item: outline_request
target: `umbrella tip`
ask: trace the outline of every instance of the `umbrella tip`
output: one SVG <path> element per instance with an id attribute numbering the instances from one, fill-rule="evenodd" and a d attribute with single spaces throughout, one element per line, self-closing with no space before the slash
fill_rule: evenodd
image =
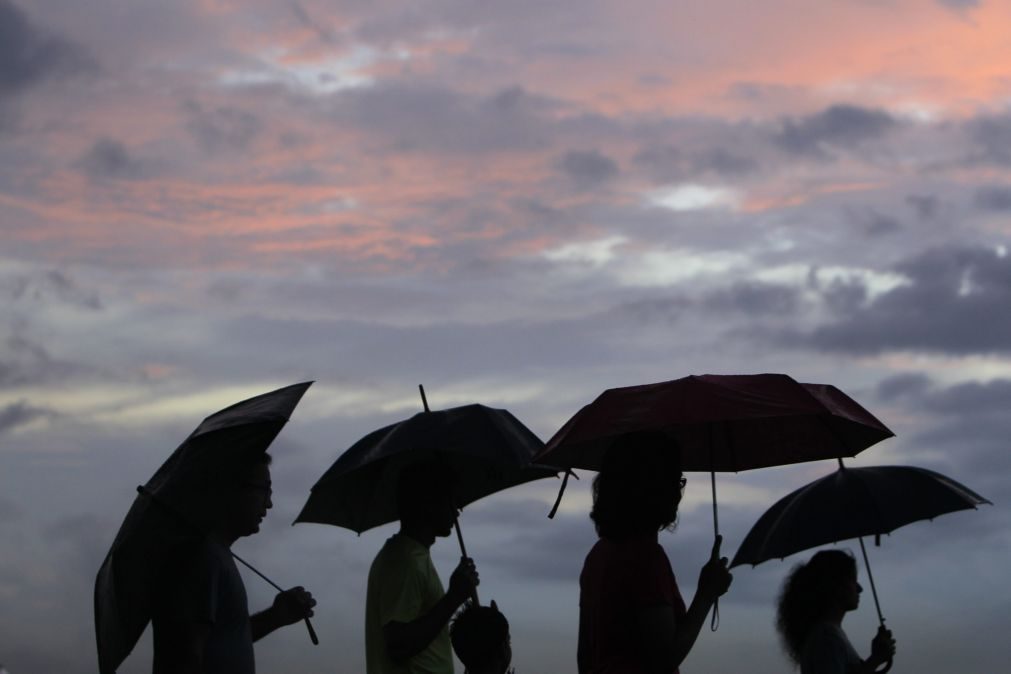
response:
<path id="1" fill-rule="evenodd" d="M 418 386 L 424 409 L 425 413 L 430 411 L 423 385 L 419 384 Z"/>

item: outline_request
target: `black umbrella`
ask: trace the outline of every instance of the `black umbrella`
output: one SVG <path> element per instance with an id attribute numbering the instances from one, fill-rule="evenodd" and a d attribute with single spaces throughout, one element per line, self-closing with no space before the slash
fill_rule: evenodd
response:
<path id="1" fill-rule="evenodd" d="M 973 509 L 989 501 L 960 483 L 934 471 L 910 466 L 845 467 L 840 459 L 840 469 L 785 496 L 763 514 L 745 537 L 730 566 L 745 564 L 755 565 L 773 558 L 782 558 L 806 549 L 853 538 L 859 540 L 880 623 L 884 622 L 862 536 L 879 537 L 907 524 L 960 510 Z"/>
<path id="2" fill-rule="evenodd" d="M 312 382 L 305 382 L 247 399 L 207 417 L 172 454 L 143 487 L 130 509 L 97 575 L 95 587 L 95 623 L 100 673 L 113 673 L 132 650 L 151 618 L 154 585 L 163 570 L 162 565 L 178 547 L 205 535 L 195 523 L 188 497 L 194 481 L 207 472 L 225 469 L 244 454 L 265 452 L 289 418 L 295 407 Z M 278 586 L 233 553 L 234 557 L 279 590 Z M 311 625 L 306 621 L 312 640 L 317 642 Z"/>
<path id="3" fill-rule="evenodd" d="M 430 412 L 422 390 L 425 411 L 368 434 L 346 450 L 312 487 L 310 496 L 295 522 L 311 522 L 336 525 L 358 533 L 397 520 L 396 489 L 400 473 L 406 467 L 435 459 L 455 476 L 457 506 L 462 507 L 492 493 L 530 481 L 556 475 L 557 471 L 531 464 L 531 458 L 543 448 L 543 442 L 508 411 L 475 404 Z M 458 521 L 455 528 L 463 557 L 467 555 Z"/>

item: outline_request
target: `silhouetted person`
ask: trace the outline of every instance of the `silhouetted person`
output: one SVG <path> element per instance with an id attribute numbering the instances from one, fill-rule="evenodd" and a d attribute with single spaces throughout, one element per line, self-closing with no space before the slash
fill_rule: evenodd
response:
<path id="1" fill-rule="evenodd" d="M 453 674 L 453 661 L 448 624 L 456 609 L 470 597 L 479 580 L 472 559 L 463 558 L 450 577 L 449 590 L 445 591 L 431 559 L 430 549 L 436 538 L 450 536 L 457 513 L 452 480 L 446 468 L 434 462 L 408 467 L 401 473 L 396 494 L 401 531 L 388 539 L 374 560 L 369 571 L 366 604 L 366 661 L 368 674 L 405 674 L 410 673 Z"/>
<path id="2" fill-rule="evenodd" d="M 777 626 L 788 656 L 800 669 L 802 674 L 863 674 L 872 672 L 895 655 L 895 643 L 891 631 L 881 626 L 871 644 L 871 654 L 866 660 L 862 660 L 849 641 L 841 626 L 845 613 L 857 609 L 862 588 L 857 581 L 857 566 L 852 554 L 843 550 L 825 550 L 817 552 L 806 564 L 797 565 L 786 579 L 778 603 Z"/>
<path id="3" fill-rule="evenodd" d="M 256 533 L 263 518 L 271 506 L 270 455 L 257 453 L 245 463 L 209 477 L 193 494 L 194 507 L 188 508 L 187 518 L 207 534 L 180 550 L 167 566 L 157 593 L 152 619 L 154 650 L 153 674 L 251 674 L 255 672 L 253 642 L 278 628 L 312 616 L 315 599 L 300 586 L 279 593 L 269 608 L 250 617 L 243 583 L 229 549 L 238 538 Z"/>
<path id="4" fill-rule="evenodd" d="M 451 627 L 451 640 L 454 651 L 465 667 L 465 674 L 507 674 L 512 656 L 509 628 L 508 622 L 493 600 L 490 606 L 481 606 L 469 605 L 456 616 Z"/>
<path id="5" fill-rule="evenodd" d="M 717 598 L 726 592 L 732 580 L 725 558 L 719 558 L 720 537 L 716 541 L 709 561 L 702 567 L 695 596 L 686 609 L 667 555 L 658 542 L 658 531 L 673 528 L 685 481 L 680 467 L 679 451 L 674 440 L 652 432 L 625 436 L 606 452 L 601 470 L 593 483 L 593 508 L 591 513 L 599 538 L 586 558 L 580 578 L 580 615 L 577 659 L 580 674 L 630 674 L 675 672 L 694 644 L 707 615 Z"/>

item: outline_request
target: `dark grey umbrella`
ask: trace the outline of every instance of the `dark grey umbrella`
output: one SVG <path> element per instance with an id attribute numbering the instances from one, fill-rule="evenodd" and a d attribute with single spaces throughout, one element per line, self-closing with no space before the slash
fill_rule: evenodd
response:
<path id="1" fill-rule="evenodd" d="M 400 473 L 405 467 L 432 460 L 441 463 L 455 478 L 457 506 L 461 507 L 493 493 L 530 481 L 558 475 L 556 470 L 531 465 L 531 458 L 543 448 L 543 442 L 507 410 L 475 404 L 429 412 L 425 401 L 426 411 L 368 434 L 346 450 L 312 487 L 309 498 L 295 521 L 329 524 L 360 532 L 397 520 L 396 489 Z M 455 527 L 463 556 L 467 556 L 458 521 Z"/>
<path id="2" fill-rule="evenodd" d="M 172 454 L 145 485 L 141 487 L 97 575 L 94 594 L 96 638 L 100 673 L 113 673 L 132 650 L 151 618 L 154 587 L 165 563 L 177 548 L 205 535 L 194 523 L 188 496 L 191 485 L 200 475 L 210 471 L 225 469 L 244 454 L 265 452 L 287 421 L 295 407 L 312 382 L 305 382 L 247 399 L 207 417 Z M 277 585 L 250 566 L 253 571 L 279 589 Z M 306 621 L 312 639 L 316 641 L 311 625 Z M 239 562 L 248 564 L 233 554 Z"/>
<path id="3" fill-rule="evenodd" d="M 873 535 L 879 537 L 907 524 L 960 510 L 975 509 L 978 505 L 990 502 L 961 483 L 934 471 L 910 466 L 845 467 L 840 459 L 840 469 L 785 496 L 763 514 L 745 537 L 730 566 L 745 564 L 756 565 L 772 558 L 782 558 L 810 548 L 854 538 L 859 539 L 880 622 L 884 622 L 862 537 Z"/>

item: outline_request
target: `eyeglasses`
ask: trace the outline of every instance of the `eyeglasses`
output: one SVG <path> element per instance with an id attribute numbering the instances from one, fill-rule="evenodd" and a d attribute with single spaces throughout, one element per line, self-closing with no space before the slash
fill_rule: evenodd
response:
<path id="1" fill-rule="evenodd" d="M 687 482 L 687 478 L 683 476 L 682 476 L 679 481 L 679 485 L 681 490 L 684 490 L 686 486 Z"/>

